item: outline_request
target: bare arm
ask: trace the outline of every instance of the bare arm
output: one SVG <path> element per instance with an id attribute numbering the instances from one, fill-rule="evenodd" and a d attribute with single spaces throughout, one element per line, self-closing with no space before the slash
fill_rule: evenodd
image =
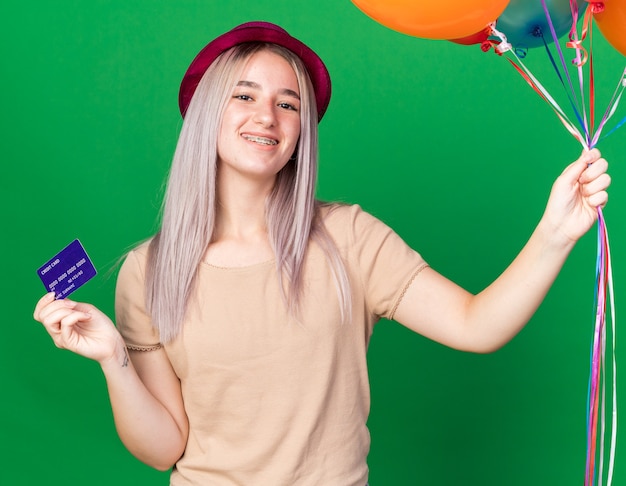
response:
<path id="1" fill-rule="evenodd" d="M 42 323 L 52 338 L 56 346 L 98 361 L 105 375 L 117 430 L 121 439 L 130 452 L 140 460 L 159 470 L 166 470 L 173 466 L 185 450 L 188 434 L 188 423 L 184 409 L 179 381 L 174 372 L 164 351 L 160 350 L 143 353 L 133 352 L 132 361 L 122 338 L 113 324 L 102 312 L 88 304 L 74 302 L 67 299 L 54 301 L 53 294 L 47 294 L 38 303 L 34 313 L 34 318 Z"/>
<path id="2" fill-rule="evenodd" d="M 395 319 L 410 328 L 436 341 L 454 348 L 476 352 L 491 352 L 503 346 L 521 330 L 540 305 L 578 239 L 591 228 L 597 217 L 597 208 L 605 204 L 608 198 L 606 190 L 611 180 L 606 172 L 607 164 L 596 149 L 585 153 L 565 170 L 555 182 L 544 215 L 526 245 L 507 269 L 490 285 L 477 295 L 473 295 L 429 268 L 423 271 L 409 288 L 395 314 Z"/>

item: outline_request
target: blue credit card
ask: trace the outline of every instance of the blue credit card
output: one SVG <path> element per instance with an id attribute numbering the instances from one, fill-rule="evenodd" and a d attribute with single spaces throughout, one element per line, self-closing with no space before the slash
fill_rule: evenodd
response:
<path id="1" fill-rule="evenodd" d="M 39 268 L 37 272 L 48 292 L 55 292 L 55 299 L 60 299 L 68 296 L 96 275 L 96 270 L 80 241 L 76 239 Z"/>

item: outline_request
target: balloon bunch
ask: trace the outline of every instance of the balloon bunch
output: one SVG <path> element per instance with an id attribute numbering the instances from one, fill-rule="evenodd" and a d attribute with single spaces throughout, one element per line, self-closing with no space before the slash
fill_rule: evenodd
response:
<path id="1" fill-rule="evenodd" d="M 501 14 L 495 20 L 499 31 L 505 34 L 509 43 L 515 48 L 518 54 L 530 48 L 538 47 L 554 41 L 543 6 L 539 0 L 510 0 Z M 621 54 L 626 55 L 626 3 L 622 0 L 575 0 L 580 16 L 590 4 L 595 22 L 608 42 Z M 572 9 L 570 0 L 546 0 L 545 4 L 548 10 L 556 38 L 560 38 L 571 30 L 572 24 Z M 467 45 L 484 43 L 492 33 L 491 28 L 492 23 L 488 21 L 487 25 L 469 35 L 448 39 L 454 42 Z"/>
<path id="2" fill-rule="evenodd" d="M 568 131 L 587 149 L 596 146 L 607 123 L 616 112 L 626 84 L 626 67 L 601 118 L 596 124 L 592 39 L 594 22 L 609 43 L 621 54 L 626 55 L 626 0 L 437 0 L 352 0 L 355 5 L 379 23 L 403 33 L 422 38 L 447 40 L 466 45 L 479 44 L 484 52 L 492 49 L 507 60 L 545 102 L 549 104 Z M 617 421 L 615 343 L 615 314 L 611 262 L 608 233 L 602 210 L 598 207 L 598 250 L 596 262 L 596 287 L 594 299 L 595 320 L 591 351 L 587 414 L 587 449 L 585 486 L 612 485 L 615 456 Z M 522 61 L 530 48 L 543 47 L 566 94 L 569 107 L 574 113 L 570 116 Z M 626 123 L 625 116 L 603 138 L 609 135 Z M 607 369 L 607 340 L 612 343 L 609 352 L 611 366 Z M 563 50 L 558 40 L 566 35 L 568 39 Z M 607 401 L 607 382 L 611 382 L 610 397 Z M 609 307 L 610 325 L 607 330 L 607 307 Z M 568 63 L 566 53 L 572 53 L 573 59 Z M 606 439 L 607 427 L 611 438 Z"/>
<path id="3" fill-rule="evenodd" d="M 598 13 L 605 13 L 600 3 L 595 3 L 585 12 L 587 4 L 584 0 L 527 0 L 540 7 L 545 19 L 541 22 L 533 18 L 524 24 L 524 16 L 514 10 L 517 14 L 516 19 L 525 25 L 523 29 L 511 28 L 512 35 L 503 29 L 510 26 L 510 20 L 505 11 L 504 22 L 497 21 L 489 25 L 489 37 L 482 42 L 482 50 L 487 51 L 492 45 L 496 53 L 506 57 L 528 83 L 553 109 L 566 128 L 581 144 L 586 149 L 596 146 L 606 124 L 616 111 L 626 84 L 626 68 L 622 72 L 612 97 L 600 122 L 595 124 L 595 88 L 594 83 L 592 37 L 593 17 Z M 544 45 L 546 53 L 557 76 L 566 93 L 577 123 L 572 122 L 566 113 L 538 79 L 522 61 L 528 48 Z M 569 64 L 566 60 L 565 51 L 559 43 L 559 37 L 569 31 L 569 41 L 565 44 L 566 48 L 573 49 L 574 57 Z M 565 4 L 570 10 L 568 23 L 559 11 Z M 611 131 L 607 136 L 626 122 L 626 116 Z M 582 28 L 580 34 L 577 29 L 578 19 L 582 17 Z M 586 88 L 585 64 L 588 69 L 588 87 Z M 550 43 L 554 43 L 556 55 L 551 50 Z M 553 20 L 553 14 L 556 10 L 558 23 Z M 513 6 L 517 8 L 522 0 L 518 0 Z M 584 102 L 588 93 L 588 105 Z M 532 16 L 537 14 L 529 10 Z M 574 76 L 569 72 L 574 69 Z M 623 10 L 626 12 L 626 1 Z M 626 22 L 624 30 L 626 35 Z"/>
<path id="4" fill-rule="evenodd" d="M 533 89 L 549 104 L 568 131 L 587 149 L 596 146 L 607 123 L 615 113 L 626 85 L 626 67 L 623 71 L 602 118 L 596 125 L 592 38 L 594 17 L 603 15 L 599 25 L 612 34 L 613 18 L 606 15 L 610 5 L 598 2 L 587 3 L 581 0 L 544 0 L 529 2 L 511 0 L 512 15 L 508 7 L 499 20 L 489 27 L 489 38 L 482 43 L 483 50 L 488 50 L 489 44 L 493 44 L 497 53 L 507 58 Z M 598 207 L 598 250 L 596 262 L 596 289 L 594 299 L 595 318 L 592 344 L 587 406 L 587 446 L 585 476 L 585 486 L 611 485 L 614 470 L 617 424 L 615 338 L 615 314 L 611 262 L 608 232 L 602 210 Z M 521 60 L 528 47 L 543 46 L 565 92 L 575 117 L 575 123 Z M 626 36 L 626 1 L 615 10 L 623 9 L 622 29 L 612 40 L 612 45 L 620 45 L 621 36 Z M 573 51 L 573 60 L 568 65 L 564 51 L 559 43 L 559 37 L 569 32 L 565 48 Z M 612 365 L 607 370 L 607 336 L 611 341 L 611 348 L 608 355 Z M 625 116 L 605 137 L 611 134 L 626 122 Z M 607 329 L 607 307 L 610 303 L 610 328 Z M 607 400 L 607 380 L 612 382 L 609 400 Z M 548 45 L 553 42 L 556 52 L 555 56 Z M 578 31 L 578 18 L 582 18 L 582 29 Z M 586 90 L 585 65 L 588 76 L 588 86 Z M 606 440 L 607 426 L 610 432 L 610 439 Z M 534 9 L 540 8 L 543 18 Z M 584 103 L 587 92 L 589 103 Z"/>
<path id="5" fill-rule="evenodd" d="M 355 5 L 366 14 L 381 24 L 399 32 L 421 38 L 453 41 L 462 44 L 474 44 L 484 42 L 491 35 L 490 24 L 497 21 L 500 30 L 509 36 L 509 42 L 513 45 L 527 48 L 541 45 L 543 33 L 547 33 L 547 25 L 540 2 L 536 0 L 439 0 L 435 2 L 427 0 L 351 0 Z M 626 55 L 626 3 L 622 0 L 576 0 L 579 10 L 583 10 L 587 3 L 591 3 L 596 11 L 594 17 L 603 34 L 616 50 Z M 569 0 L 546 0 L 558 37 L 564 34 L 571 25 Z"/>

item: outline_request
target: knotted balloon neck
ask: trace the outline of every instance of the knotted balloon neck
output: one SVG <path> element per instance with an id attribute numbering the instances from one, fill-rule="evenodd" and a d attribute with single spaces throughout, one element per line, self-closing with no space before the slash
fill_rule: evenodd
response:
<path id="1" fill-rule="evenodd" d="M 604 2 L 601 2 L 586 0 L 589 4 L 590 9 L 592 14 L 597 14 L 603 12 L 605 8 L 605 6 Z"/>

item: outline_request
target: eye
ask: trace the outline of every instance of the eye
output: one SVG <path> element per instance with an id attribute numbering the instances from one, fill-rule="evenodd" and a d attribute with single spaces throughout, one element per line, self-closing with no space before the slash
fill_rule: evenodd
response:
<path id="1" fill-rule="evenodd" d="M 251 101 L 253 98 L 250 96 L 246 94 L 237 94 L 232 96 L 234 97 L 232 98 L 244 101 Z"/>
<path id="2" fill-rule="evenodd" d="M 292 111 L 298 111 L 298 108 L 294 105 L 286 102 L 282 102 L 278 104 L 278 106 L 284 109 Z"/>

